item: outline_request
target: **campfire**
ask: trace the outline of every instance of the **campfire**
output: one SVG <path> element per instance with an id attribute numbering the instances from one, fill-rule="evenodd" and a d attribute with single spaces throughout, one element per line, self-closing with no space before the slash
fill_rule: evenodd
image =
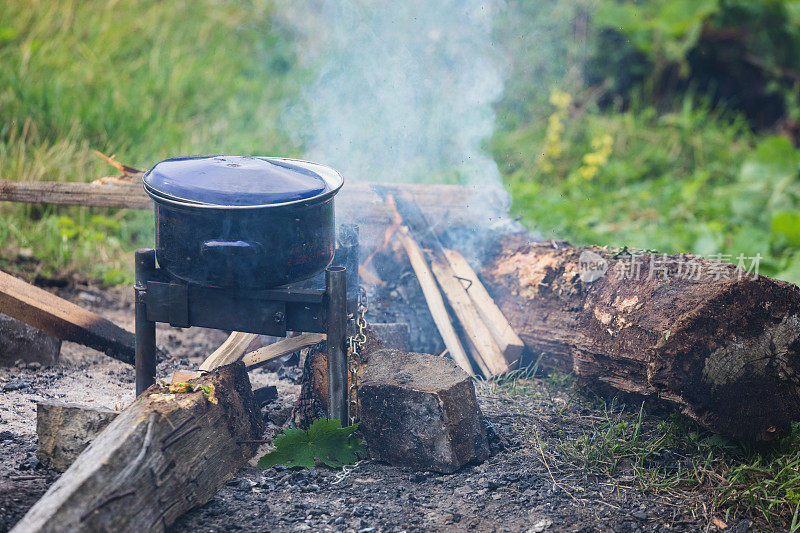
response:
<path id="1" fill-rule="evenodd" d="M 136 400 L 120 413 L 48 402 L 39 406 L 39 438 L 42 461 L 66 471 L 17 526 L 18 531 L 164 528 L 214 496 L 227 480 L 273 442 L 264 439 L 265 423 L 247 373 L 296 353 L 302 369 L 300 397 L 286 426 L 300 433 L 320 420 L 337 421 L 331 432 L 357 423 L 370 458 L 413 470 L 449 473 L 483 462 L 492 452 L 492 434 L 476 398 L 475 383 L 485 384 L 514 372 L 570 370 L 582 385 L 601 395 L 628 397 L 677 408 L 703 426 L 730 437 L 769 442 L 785 434 L 800 412 L 796 393 L 800 339 L 800 290 L 793 285 L 759 276 L 730 265 L 689 256 L 572 246 L 565 242 L 535 240 L 508 219 L 503 196 L 498 191 L 441 185 L 344 184 L 336 172 L 316 164 L 287 160 L 220 156 L 166 160 L 144 176 L 144 191 L 133 168 L 123 181 L 105 180 L 99 184 L 3 182 L 0 199 L 155 209 L 157 249 L 136 252 L 135 335 L 99 316 L 6 274 L 0 274 L 0 311 L 56 337 L 96 348 L 136 369 Z M 159 376 L 156 323 L 184 328 L 203 327 L 231 331 L 229 338 L 194 369 Z M 477 195 L 505 221 L 491 226 L 468 208 Z M 243 180 L 267 180 L 277 187 L 237 186 Z"/>

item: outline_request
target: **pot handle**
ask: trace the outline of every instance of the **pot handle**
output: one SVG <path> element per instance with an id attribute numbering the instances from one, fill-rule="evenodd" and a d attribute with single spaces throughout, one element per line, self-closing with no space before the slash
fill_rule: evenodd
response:
<path id="1" fill-rule="evenodd" d="M 212 261 L 221 260 L 226 262 L 230 260 L 252 260 L 262 253 L 262 247 L 259 243 L 239 240 L 214 239 L 203 242 L 201 246 L 201 255 L 204 259 Z"/>

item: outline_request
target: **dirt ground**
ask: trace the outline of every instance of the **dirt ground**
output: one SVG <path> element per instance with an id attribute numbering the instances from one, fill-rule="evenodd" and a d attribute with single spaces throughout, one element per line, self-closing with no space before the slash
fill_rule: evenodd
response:
<path id="1" fill-rule="evenodd" d="M 221 531 L 350 531 L 366 533 L 374 531 L 612 531 L 616 532 L 728 530 L 743 533 L 751 529 L 749 520 L 713 521 L 702 498 L 685 499 L 642 491 L 623 471 L 614 478 L 589 476 L 578 467 L 555 466 L 548 458 L 566 426 L 577 432 L 589 426 L 595 412 L 591 402 L 567 388 L 536 380 L 523 396 L 510 389 L 478 383 L 479 403 L 491 427 L 493 455 L 484 463 L 469 466 L 452 475 L 422 473 L 365 460 L 342 471 L 323 469 L 302 470 L 243 468 L 210 502 L 186 514 L 170 529 L 174 532 Z M 45 398 L 121 409 L 133 400 L 134 369 L 87 348 L 65 342 L 60 365 L 49 368 L 19 366 L 0 370 L 0 533 L 10 529 L 60 474 L 42 467 L 36 458 L 35 403 Z M 159 325 L 158 342 L 171 356 L 159 364 L 159 377 L 167 378 L 174 369 L 189 369 L 226 339 L 225 332 L 197 328 L 182 330 Z M 132 330 L 133 316 L 131 288 L 102 289 L 83 286 L 61 290 L 60 294 Z M 269 423 L 266 440 L 277 435 L 299 393 L 297 367 L 270 372 L 261 370 L 251 373 L 253 386 L 276 385 L 279 397 L 262 412 Z"/>

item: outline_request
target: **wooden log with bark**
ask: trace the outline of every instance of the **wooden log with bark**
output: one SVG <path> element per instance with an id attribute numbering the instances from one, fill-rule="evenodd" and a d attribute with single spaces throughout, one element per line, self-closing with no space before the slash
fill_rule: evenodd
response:
<path id="1" fill-rule="evenodd" d="M 102 431 L 15 527 L 13 532 L 102 531 L 163 531 L 186 511 L 207 501 L 256 453 L 256 445 L 248 441 L 261 438 L 263 423 L 243 364 L 238 362 L 213 371 L 192 382 L 206 387 L 193 392 L 171 392 L 165 387 L 154 385 L 146 391 Z"/>
<path id="2" fill-rule="evenodd" d="M 793 284 L 745 272 L 732 265 L 689 255 L 631 254 L 594 247 L 573 247 L 562 240 L 505 247 L 482 271 L 491 293 L 542 369 L 571 369 L 582 383 L 602 393 L 632 393 L 672 405 L 707 428 L 732 437 L 766 442 L 788 432 L 792 421 L 800 420 L 800 289 Z"/>

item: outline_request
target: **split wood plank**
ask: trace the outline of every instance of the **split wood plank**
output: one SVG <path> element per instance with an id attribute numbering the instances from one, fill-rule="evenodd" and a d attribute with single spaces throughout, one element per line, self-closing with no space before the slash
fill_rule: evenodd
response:
<path id="1" fill-rule="evenodd" d="M 494 340 L 488 328 L 481 318 L 461 282 L 454 275 L 449 266 L 434 258 L 431 262 L 431 269 L 446 299 L 457 318 L 469 343 L 476 350 L 473 358 L 478 365 L 483 375 L 487 377 L 504 373 L 508 370 L 508 366 L 503 355 Z"/>
<path id="2" fill-rule="evenodd" d="M 201 371 L 208 371 L 213 369 L 236 361 L 241 358 L 248 346 L 258 335 L 251 333 L 239 332 L 233 331 L 221 346 L 205 359 L 198 369 Z"/>
<path id="3" fill-rule="evenodd" d="M 471 376 L 475 375 L 467 355 L 449 317 L 445 304 L 434 277 L 418 244 L 409 234 L 409 229 L 405 226 L 401 226 L 397 233 L 409 259 L 423 292 L 428 307 L 439 332 L 453 360 L 466 372 Z"/>
<path id="4" fill-rule="evenodd" d="M 135 356 L 135 335 L 98 315 L 4 272 L 0 272 L 0 311 L 62 340 L 75 342 L 99 350 L 116 359 L 133 365 Z"/>
<path id="5" fill-rule="evenodd" d="M 320 333 L 304 333 L 299 335 L 281 340 L 274 343 L 258 349 L 245 355 L 242 360 L 245 366 L 248 371 L 259 367 L 274 359 L 290 354 L 307 347 L 313 346 L 325 340 L 327 335 Z"/>
<path id="6" fill-rule="evenodd" d="M 473 303 L 476 310 L 486 325 L 509 366 L 513 365 L 520 357 L 524 348 L 524 343 L 513 329 L 474 271 L 463 256 L 455 250 L 445 249 L 444 253 L 455 275 L 464 282 L 466 291 Z"/>
<path id="7" fill-rule="evenodd" d="M 93 441 L 12 530 L 16 533 L 123 531 L 163 532 L 187 510 L 205 503 L 255 454 L 258 445 L 251 442 L 262 437 L 264 425 L 243 364 L 237 363 L 216 370 L 198 379 L 195 383 L 213 386 L 214 397 L 204 391 L 170 394 L 166 388 L 154 384 L 109 424 Z"/>
<path id="8" fill-rule="evenodd" d="M 387 204 L 396 211 L 398 217 L 403 220 L 413 237 L 425 250 L 431 262 L 433 273 L 472 347 L 473 359 L 485 377 L 502 374 L 508 370 L 508 364 L 503 354 L 499 349 L 487 327 L 475 309 L 474 305 L 450 266 L 438 237 L 413 196 L 404 191 L 400 191 L 397 197 L 391 188 L 383 188 L 381 192 L 385 193 Z"/>

